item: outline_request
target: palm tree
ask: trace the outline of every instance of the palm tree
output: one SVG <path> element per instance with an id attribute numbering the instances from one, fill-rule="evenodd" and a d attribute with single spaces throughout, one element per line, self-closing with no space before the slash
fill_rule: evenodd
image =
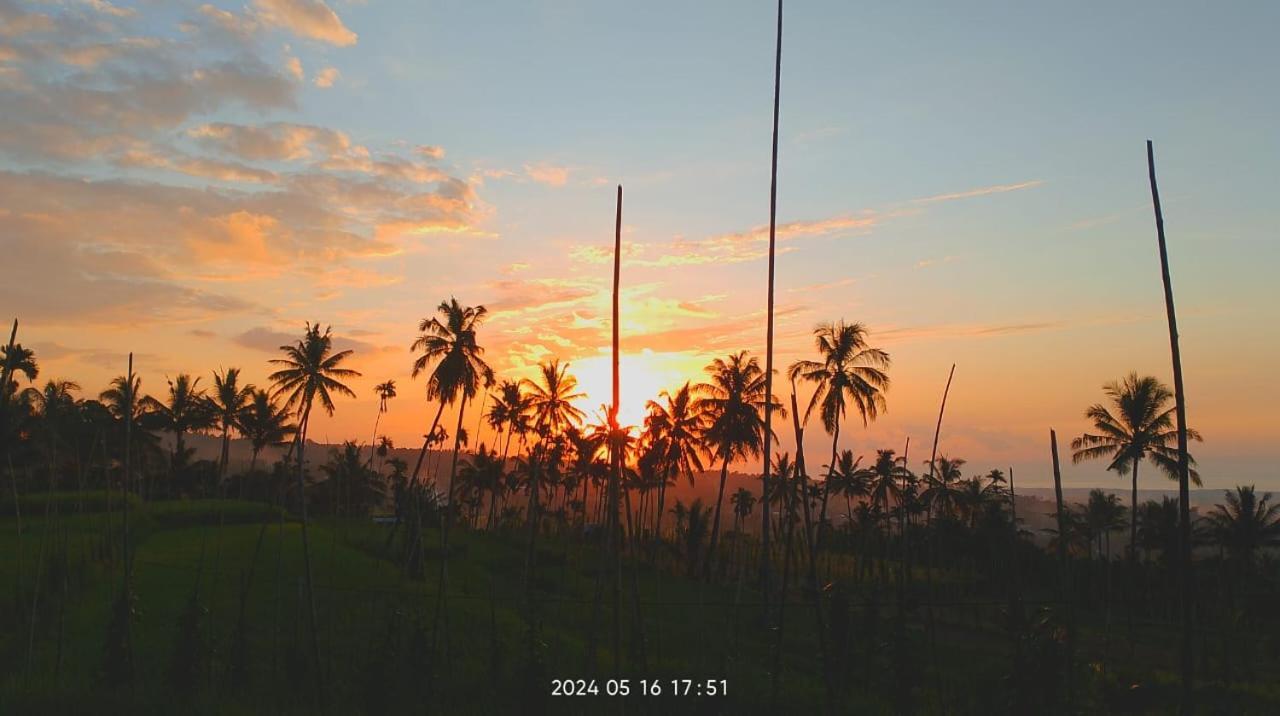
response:
<path id="1" fill-rule="evenodd" d="M 428 379 L 426 399 L 439 401 L 439 407 L 427 433 L 411 478 L 416 481 L 431 440 L 439 423 L 445 405 L 455 402 L 461 389 L 469 400 L 481 384 L 488 388 L 493 382 L 493 371 L 483 359 L 483 348 L 476 343 L 476 331 L 488 315 L 485 306 L 464 307 L 454 298 L 440 303 L 437 308 L 438 316 L 421 319 L 418 328 L 421 333 L 411 346 L 410 351 L 422 351 L 413 364 L 411 376 L 415 378 L 435 362 L 436 366 Z"/>
<path id="2" fill-rule="evenodd" d="M 711 379 L 694 387 L 695 400 L 693 410 L 705 416 L 704 447 L 712 456 L 721 459 L 721 473 L 709 544 L 704 559 L 704 572 L 709 575 L 718 543 L 721 510 L 729 464 L 734 460 L 758 456 L 763 447 L 764 422 L 762 416 L 766 404 L 785 417 L 785 410 L 775 398 L 766 395 L 765 374 L 755 358 L 743 351 L 714 361 L 704 369 Z"/>
<path id="3" fill-rule="evenodd" d="M 1003 504 L 1004 500 L 1003 493 L 999 481 L 990 479 L 990 473 L 986 482 L 979 476 L 975 476 L 966 480 L 959 480 L 959 487 L 957 504 L 965 520 L 971 529 L 976 529 L 979 518 L 987 511 L 989 505 Z"/>
<path id="4" fill-rule="evenodd" d="M 230 431 L 234 429 L 243 434 L 241 418 L 252 397 L 254 388 L 252 385 L 239 385 L 240 369 L 230 368 L 223 373 L 214 372 L 214 393 L 209 399 L 209 403 L 214 413 L 215 426 L 221 429 L 221 448 L 218 469 L 219 481 L 224 480 L 229 458 Z"/>
<path id="5" fill-rule="evenodd" d="M 582 495 L 583 507 L 582 523 L 585 528 L 587 517 L 587 492 L 590 484 L 597 483 L 607 477 L 608 465 L 599 457 L 607 439 L 607 432 L 603 434 L 596 431 L 584 431 L 572 426 L 565 433 L 566 441 L 571 449 L 572 457 L 569 467 L 569 472 L 583 487 Z"/>
<path id="6" fill-rule="evenodd" d="M 791 365 L 788 373 L 792 380 L 799 379 L 816 384 L 805 414 L 805 423 L 816 408 L 828 435 L 832 435 L 831 459 L 827 479 L 829 483 L 836 467 L 841 421 L 851 403 L 861 417 L 865 426 L 885 410 L 884 392 L 888 390 L 890 381 L 885 371 L 890 365 L 890 357 L 884 350 L 868 346 L 866 327 L 860 323 L 847 324 L 841 321 L 819 325 L 814 331 L 815 346 L 822 361 L 801 360 Z M 829 488 L 827 484 L 823 491 L 818 525 L 825 523 Z"/>
<path id="7" fill-rule="evenodd" d="M 267 446 L 277 446 L 285 444 L 296 431 L 296 427 L 289 424 L 289 413 L 287 409 L 277 405 L 269 392 L 265 390 L 254 390 L 248 403 L 241 414 L 239 428 L 242 435 L 250 441 L 252 451 L 249 472 L 254 472 L 260 452 Z"/>
<path id="8" fill-rule="evenodd" d="M 440 405 L 420 454 L 413 476 L 415 480 L 445 405 L 460 401 L 446 492 L 446 509 L 441 531 L 442 556 L 439 573 L 432 652 L 440 629 L 448 580 L 450 526 L 457 506 L 453 489 L 457 471 L 459 451 L 465 434 L 463 423 L 467 403 L 473 399 L 481 387 L 488 388 L 494 384 L 494 373 L 482 357 L 485 350 L 476 341 L 476 331 L 488 314 L 484 306 L 464 307 L 454 297 L 437 306 L 438 317 L 424 318 L 419 324 L 420 335 L 411 346 L 411 351 L 422 351 L 413 364 L 411 376 L 416 378 L 435 360 L 436 365 L 428 380 L 427 398 L 439 400 Z"/>
<path id="9" fill-rule="evenodd" d="M 909 472 L 903 467 L 892 449 L 878 449 L 876 461 L 871 467 L 862 469 L 863 475 L 868 484 L 868 496 L 873 506 L 877 508 L 880 516 L 884 521 L 884 529 L 887 549 L 887 541 L 890 535 L 891 503 L 897 503 L 901 509 L 904 497 L 902 483 L 909 477 Z"/>
<path id="10" fill-rule="evenodd" d="M 553 359 L 550 363 L 539 364 L 539 383 L 525 378 L 521 384 L 527 392 L 534 433 L 543 438 L 560 436 L 569 426 L 581 424 L 586 415 L 573 405 L 573 401 L 583 399 L 586 394 L 577 391 L 578 383 L 576 377 L 568 373 L 568 365 Z"/>
<path id="11" fill-rule="evenodd" d="M 175 442 L 171 465 L 171 477 L 176 478 L 178 469 L 183 466 L 190 454 L 185 445 L 185 434 L 213 427 L 216 419 L 203 390 L 199 389 L 200 377 L 193 378 L 188 374 L 180 374 L 168 381 L 168 399 L 163 402 L 150 395 L 142 398 L 144 423 L 149 423 L 157 429 L 173 433 Z"/>
<path id="12" fill-rule="evenodd" d="M 521 384 L 527 393 L 529 413 L 533 422 L 533 429 L 539 438 L 537 452 L 529 459 L 528 503 L 526 518 L 528 526 L 524 589 L 528 603 L 531 633 L 533 621 L 532 573 L 534 568 L 535 548 L 539 514 L 539 476 L 543 454 L 551 440 L 560 437 L 570 427 L 581 423 L 585 414 L 571 402 L 583 398 L 585 394 L 577 391 L 577 379 L 568 373 L 568 365 L 553 359 L 550 363 L 539 364 L 539 382 L 523 378 Z"/>
<path id="13" fill-rule="evenodd" d="M 495 432 L 506 431 L 502 459 L 504 470 L 512 438 L 517 434 L 523 435 L 529 430 L 529 400 L 521 382 L 512 380 L 504 380 L 498 387 L 498 391 L 487 415 L 490 426 Z"/>
<path id="14" fill-rule="evenodd" d="M 39 372 L 38 364 L 32 350 L 25 348 L 19 343 L 14 343 L 11 349 L 9 345 L 0 346 L 0 362 L 3 366 L 2 376 L 5 384 L 0 384 L 0 389 L 6 397 L 16 393 L 17 384 L 13 379 L 14 375 L 18 373 L 24 374 L 29 382 L 33 382 L 37 379 Z"/>
<path id="15" fill-rule="evenodd" d="M 703 414 L 696 410 L 691 384 L 687 382 L 673 395 L 665 389 L 659 396 L 660 401 L 648 401 L 645 425 L 647 440 L 655 449 L 661 474 L 658 490 L 654 529 L 656 537 L 661 538 L 661 522 L 664 506 L 665 488 L 670 477 L 674 474 L 684 474 L 692 487 L 695 473 L 704 470 L 700 454 L 703 438 L 704 423 Z"/>
<path id="16" fill-rule="evenodd" d="M 374 390 L 379 399 L 379 405 L 370 446 L 371 451 L 367 465 L 371 464 L 376 453 L 378 438 L 377 432 L 381 416 L 388 410 L 388 400 L 397 397 L 395 380 L 388 380 L 375 386 Z"/>
<path id="17" fill-rule="evenodd" d="M 353 354 L 352 350 L 333 352 L 331 328 L 326 326 L 322 334 L 319 324 L 308 323 L 303 338 L 293 345 L 280 346 L 286 357 L 269 361 L 282 367 L 268 377 L 275 386 L 274 396 L 286 395 L 285 407 L 294 411 L 299 417 L 295 438 L 297 449 L 297 487 L 299 495 L 309 618 L 317 691 L 323 700 L 323 688 L 309 544 L 304 451 L 312 407 L 317 398 L 327 414 L 332 415 L 335 409 L 333 394 L 354 398 L 356 394 L 340 380 L 361 376 L 357 371 L 340 367 L 341 363 Z"/>
<path id="18" fill-rule="evenodd" d="M 463 483 L 480 498 L 488 495 L 488 513 L 485 526 L 491 530 L 496 521 L 498 498 L 505 487 L 503 467 L 496 452 L 487 449 L 482 444 L 471 458 L 463 462 L 459 475 Z"/>
<path id="19" fill-rule="evenodd" d="M 701 547 L 707 533 L 707 513 L 711 510 L 704 506 L 701 498 L 696 498 L 683 513 L 676 511 L 677 519 L 683 523 L 683 528 L 680 532 L 688 561 L 688 574 L 694 575 L 700 558 Z M 678 502 L 675 510 L 683 510 L 683 506 Z M 702 563 L 706 564 L 707 560 L 702 558 Z"/>
<path id="20" fill-rule="evenodd" d="M 20 373 L 24 374 L 29 382 L 34 382 L 39 374 L 39 370 L 33 351 L 15 342 L 17 330 L 17 321 L 15 320 L 10 342 L 0 347 L 0 424 L 0 446 L 8 457 L 12 442 L 17 432 L 16 428 L 19 421 L 11 404 L 11 399 L 17 394 L 18 382 L 14 378 L 15 374 Z"/>
<path id="21" fill-rule="evenodd" d="M 1109 535 L 1113 532 L 1123 528 L 1126 508 L 1120 504 L 1117 496 L 1096 488 L 1090 491 L 1088 499 L 1081 512 L 1081 522 L 1091 544 L 1096 538 L 1099 557 L 1105 560 L 1110 560 Z"/>
<path id="22" fill-rule="evenodd" d="M 735 517 L 735 531 L 740 531 L 742 522 L 753 512 L 756 498 L 753 492 L 743 487 L 741 487 L 731 495 L 730 501 L 734 511 Z"/>
<path id="23" fill-rule="evenodd" d="M 1207 526 L 1207 531 L 1227 552 L 1232 559 L 1237 560 L 1246 569 L 1251 565 L 1257 552 L 1267 547 L 1280 545 L 1280 504 L 1270 504 L 1271 493 L 1264 493 L 1259 497 L 1255 491 L 1255 486 L 1236 486 L 1235 491 L 1224 491 L 1226 505 L 1218 504 L 1203 518 Z"/>
<path id="24" fill-rule="evenodd" d="M 99 398 L 118 419 L 124 420 L 131 405 L 134 412 L 133 416 L 134 422 L 138 421 L 143 411 L 140 398 L 141 388 L 141 376 L 134 375 L 131 382 L 125 375 L 115 377 L 109 384 L 109 387 L 99 394 Z"/>
<path id="25" fill-rule="evenodd" d="M 1145 458 L 1176 481 L 1179 474 L 1179 456 L 1176 444 L 1178 432 L 1174 424 L 1175 406 L 1168 406 L 1174 394 L 1156 378 L 1130 373 L 1120 381 L 1104 384 L 1103 389 L 1116 412 L 1101 404 L 1093 404 L 1084 415 L 1091 420 L 1097 433 L 1086 433 L 1072 440 L 1073 463 L 1100 458 L 1109 458 L 1108 470 L 1121 472 L 1128 467 L 1132 480 L 1130 519 L 1130 557 L 1136 561 L 1138 466 Z M 1201 484 L 1198 473 L 1192 468 L 1189 478 L 1197 485 Z M 1197 431 L 1188 429 L 1186 434 L 1192 439 L 1203 440 Z M 1195 461 L 1188 455 L 1189 464 Z"/>
<path id="26" fill-rule="evenodd" d="M 1160 501 L 1150 500 L 1143 503 L 1138 518 L 1138 537 L 1140 546 L 1146 554 L 1146 558 L 1150 560 L 1152 550 L 1158 550 L 1162 559 L 1166 565 L 1174 564 L 1177 556 L 1179 509 L 1177 500 L 1164 495 Z"/>
<path id="27" fill-rule="evenodd" d="M 48 380 L 42 388 L 28 387 L 21 393 L 21 399 L 30 407 L 30 411 L 38 419 L 36 426 L 45 439 L 50 463 L 50 485 L 55 479 L 57 456 L 61 436 L 72 428 L 72 420 L 77 417 L 77 402 L 72 393 L 79 390 L 81 386 L 73 381 L 62 379 Z"/>
<path id="28" fill-rule="evenodd" d="M 384 435 L 378 438 L 375 450 L 375 453 L 378 458 L 378 465 L 374 471 L 381 475 L 381 468 L 385 459 L 391 452 L 394 448 L 394 441 L 388 436 Z M 405 468 L 407 471 L 407 464 Z"/>
<path id="29" fill-rule="evenodd" d="M 129 432 L 129 450 L 143 460 L 149 455 L 156 457 L 161 455 L 155 436 L 144 430 L 125 431 L 125 424 L 129 422 L 138 426 L 147 410 L 141 399 L 142 392 L 140 376 L 134 375 L 131 382 L 127 376 L 121 375 L 111 381 L 108 388 L 99 394 L 99 399 L 114 416 L 122 447 L 119 454 L 122 459 L 124 451 L 125 433 Z M 129 489 L 130 481 L 126 475 L 124 486 L 125 491 Z"/>
<path id="30" fill-rule="evenodd" d="M 866 497 L 868 493 L 868 485 L 865 474 L 860 467 L 861 457 L 855 457 L 852 450 L 846 449 L 841 452 L 837 458 L 835 469 L 831 471 L 834 483 L 830 486 L 837 496 L 844 496 L 846 503 L 846 521 L 850 526 L 853 522 L 853 512 L 852 499 Z"/>
<path id="31" fill-rule="evenodd" d="M 963 458 L 951 458 L 945 455 L 940 455 L 931 463 L 926 459 L 925 464 L 931 467 L 930 473 L 925 478 L 927 486 L 922 496 L 930 511 L 930 518 L 936 511 L 941 518 L 953 516 L 960 499 L 959 484 L 962 478 L 962 469 L 966 462 Z"/>
<path id="32" fill-rule="evenodd" d="M 316 485 L 316 489 L 322 490 L 327 500 L 336 512 L 339 505 L 346 505 L 347 509 L 356 514 L 363 514 L 382 503 L 386 496 L 385 487 L 380 477 L 370 469 L 360 456 L 361 449 L 354 442 L 348 441 L 340 448 L 330 449 L 330 461 L 320 466 L 320 470 L 328 477 L 326 481 Z"/>

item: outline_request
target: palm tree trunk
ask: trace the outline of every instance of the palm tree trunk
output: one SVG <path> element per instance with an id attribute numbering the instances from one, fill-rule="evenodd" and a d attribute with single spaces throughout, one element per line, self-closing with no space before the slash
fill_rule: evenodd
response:
<path id="1" fill-rule="evenodd" d="M 722 454 L 722 465 L 717 498 L 709 544 L 704 561 L 703 575 L 705 579 L 710 576 L 712 565 L 718 544 L 721 509 L 726 482 L 729 459 L 728 454 Z"/>
<path id="2" fill-rule="evenodd" d="M 229 459 L 229 427 L 224 425 L 221 437 L 221 445 L 218 474 L 219 488 L 224 480 Z"/>
<path id="3" fill-rule="evenodd" d="M 523 584 L 526 600 L 526 613 L 528 644 L 528 656 L 530 667 L 536 663 L 537 638 L 536 606 L 533 575 L 536 565 L 536 540 L 538 531 L 539 511 L 539 478 L 542 442 L 532 450 L 529 483 L 529 495 L 526 519 L 528 527 L 528 535 Z"/>
<path id="4" fill-rule="evenodd" d="M 454 484 L 460 447 L 460 439 L 467 398 L 464 392 L 460 402 L 457 424 L 455 430 L 450 472 L 446 490 L 446 506 L 441 533 L 442 554 L 439 573 L 432 642 L 432 655 L 434 656 L 437 639 L 441 630 L 446 631 L 445 645 L 446 663 L 448 663 L 449 641 L 447 634 L 447 611 L 445 605 L 448 580 L 449 545 L 450 529 L 457 503 L 454 493 Z"/>
<path id="5" fill-rule="evenodd" d="M 433 436 L 439 423 L 445 404 L 444 398 L 441 396 L 439 407 L 431 426 L 424 439 L 424 443 L 421 449 L 412 474 L 410 480 L 410 484 L 416 484 L 420 469 L 427 452 Z"/>
<path id="6" fill-rule="evenodd" d="M 1138 505 L 1138 475 L 1139 459 L 1134 458 L 1132 469 L 1130 523 L 1130 540 L 1128 554 L 1131 568 L 1136 567 L 1137 549 L 1136 529 L 1137 525 Z"/>
<path id="7" fill-rule="evenodd" d="M 658 541 L 662 540 L 661 526 L 665 502 L 665 490 L 667 483 L 670 478 L 670 469 L 664 471 L 661 483 L 658 488 L 656 507 L 654 531 L 654 539 Z"/>
<path id="8" fill-rule="evenodd" d="M 832 667 L 827 644 L 827 631 L 822 604 L 822 594 L 818 587 L 816 564 L 819 552 L 817 537 L 812 531 L 810 504 L 807 487 L 808 480 L 803 447 L 803 429 L 801 425 L 793 382 L 790 396 L 796 445 L 796 475 L 800 483 L 800 495 L 808 555 L 808 568 L 809 590 L 813 599 L 817 635 L 825 689 L 829 709 L 834 707 L 836 696 L 832 674 Z M 779 621 L 778 654 L 782 652 L 782 620 L 780 612 Z M 828 482 L 834 474 L 836 453 L 833 439 L 833 454 Z M 775 680 L 780 670 L 780 663 L 775 656 Z M 835 432 L 838 437 L 838 425 Z"/>
<path id="9" fill-rule="evenodd" d="M 318 628 L 314 593 L 313 576 L 309 541 L 307 504 L 304 473 L 305 467 L 304 452 L 313 395 L 308 393 L 305 399 L 298 437 L 298 447 L 297 454 L 298 460 L 297 483 L 299 498 L 301 521 L 301 532 L 304 556 L 305 580 L 312 655 L 317 693 L 320 703 L 325 703 L 324 679 L 321 670 Z"/>
<path id="10" fill-rule="evenodd" d="M 813 543 L 817 548 L 821 548 L 823 527 L 826 523 L 827 507 L 831 480 L 835 473 L 836 468 L 838 444 L 840 429 L 838 415 L 834 426 L 830 461 L 826 478 L 824 482 L 819 516 Z M 806 506 L 808 503 L 808 498 L 806 494 L 805 499 Z"/>

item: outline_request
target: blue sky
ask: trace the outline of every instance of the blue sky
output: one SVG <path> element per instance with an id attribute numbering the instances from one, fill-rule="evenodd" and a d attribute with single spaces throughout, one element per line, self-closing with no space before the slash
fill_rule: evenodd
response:
<path id="1" fill-rule="evenodd" d="M 763 349 L 763 262 L 754 230 L 766 223 L 774 8 L 770 2 L 674 3 L 569 2 L 523 3 L 255 0 L 227 3 L 0 2 L 0 172 L 0 239 L 10 244 L 0 304 L 23 316 L 47 367 L 96 386 L 117 372 L 113 359 L 129 348 L 147 353 L 155 385 L 168 374 L 240 363 L 261 381 L 275 340 L 318 318 L 352 341 L 367 379 L 327 425 L 331 439 L 362 434 L 376 407 L 370 386 L 392 376 L 407 386 L 386 424 L 407 445 L 431 413 L 407 374 L 414 323 L 446 295 L 491 306 L 490 354 L 499 370 L 516 376 L 554 354 L 595 372 L 607 337 L 604 249 L 611 240 L 614 184 L 626 185 L 625 327 L 636 373 L 630 382 L 651 391 L 692 377 L 709 357 L 735 349 Z M 1048 478 L 1044 434 L 1077 435 L 1102 383 L 1133 369 L 1170 379 L 1143 142 L 1155 139 L 1182 326 L 1192 421 L 1208 439 L 1197 450 L 1209 487 L 1248 481 L 1280 490 L 1269 449 L 1280 435 L 1273 367 L 1280 356 L 1273 272 L 1279 256 L 1273 195 L 1280 166 L 1274 37 L 1280 10 L 1274 3 L 874 4 L 793 2 L 786 7 L 779 201 L 779 362 L 806 356 L 809 329 L 820 320 L 862 320 L 895 359 L 889 414 L 847 444 L 858 451 L 927 440 L 949 364 L 959 364 L 942 448 L 984 469 L 1013 463 L 1032 485 Z M 1080 466 L 1072 480 L 1112 484 L 1098 466 Z M 63 297 L 57 301 L 13 283 L 33 276 Z M 113 90 L 86 105 L 83 88 Z M 117 48 L 101 59 L 86 50 L 98 44 Z"/>

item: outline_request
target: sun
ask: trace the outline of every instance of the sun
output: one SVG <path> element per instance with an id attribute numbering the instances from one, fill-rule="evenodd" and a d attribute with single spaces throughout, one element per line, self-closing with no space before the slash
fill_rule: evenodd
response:
<path id="1" fill-rule="evenodd" d="M 697 381 L 701 375 L 701 363 L 697 357 L 684 353 L 658 353 L 647 349 L 638 353 L 625 353 L 620 356 L 620 396 L 619 423 L 624 426 L 642 426 L 646 413 L 645 406 L 647 401 L 656 399 L 663 390 L 673 390 L 690 380 Z M 570 362 L 569 372 L 578 379 L 579 391 L 587 396 L 574 404 L 587 413 L 589 422 L 598 419 L 602 406 L 612 403 L 611 361 L 608 352 Z"/>

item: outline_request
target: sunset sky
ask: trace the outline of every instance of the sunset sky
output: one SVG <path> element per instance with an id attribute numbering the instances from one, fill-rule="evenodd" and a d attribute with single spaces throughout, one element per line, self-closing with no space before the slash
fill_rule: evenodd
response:
<path id="1" fill-rule="evenodd" d="M 215 3 L 0 0 L 0 320 L 21 319 L 20 341 L 36 350 L 44 378 L 71 377 L 95 396 L 134 353 L 145 391 L 161 394 L 167 376 L 237 365 L 262 384 L 280 345 L 299 337 L 307 320 L 332 325 L 340 348 L 353 348 L 357 395 L 310 429 L 317 441 L 368 440 L 377 407 L 372 385 L 395 378 L 400 389 L 381 425 L 400 447 L 418 444 L 433 412 L 409 374 L 416 323 L 449 295 L 492 311 L 479 336 L 499 374 L 518 378 L 552 355 L 569 361 L 590 394 L 589 413 L 608 400 L 609 290 L 615 185 L 624 184 L 623 419 L 635 422 L 657 390 L 699 378 L 708 358 L 745 348 L 763 356 L 774 14 L 772 2 L 437 2 L 254 0 Z M 1021 485 L 1048 485 L 1048 427 L 1065 442 L 1086 428 L 1082 413 L 1106 383 L 1133 369 L 1172 381 L 1143 141 L 1155 140 L 1181 330 L 1190 421 L 1206 438 L 1195 450 L 1207 488 L 1249 483 L 1280 491 L 1274 448 L 1280 440 L 1280 304 L 1276 290 L 1280 96 L 1275 91 L 1280 3 L 1118 3 L 866 3 L 794 1 L 786 7 L 779 176 L 778 365 L 811 355 L 810 329 L 820 321 L 863 321 L 894 360 L 888 412 L 868 429 L 849 429 L 845 446 L 862 453 L 910 441 L 913 467 L 925 459 L 947 370 L 958 364 L 940 449 L 978 470 L 1014 466 Z M 1068 485 L 1123 485 L 1100 465 L 1066 466 Z M 807 444 L 824 462 L 829 443 L 815 422 Z M 1149 472 L 1144 487 L 1171 485 Z"/>

